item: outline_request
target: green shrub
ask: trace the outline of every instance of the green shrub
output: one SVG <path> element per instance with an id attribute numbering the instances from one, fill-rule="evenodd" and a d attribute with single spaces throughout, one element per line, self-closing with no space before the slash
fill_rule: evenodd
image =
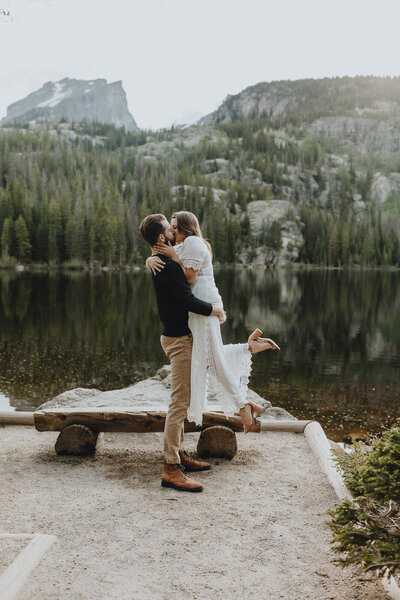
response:
<path id="1" fill-rule="evenodd" d="M 386 501 L 400 499 L 400 426 L 396 425 L 386 432 L 379 438 L 375 438 L 371 447 L 359 442 L 354 444 L 354 452 L 341 461 L 342 468 L 346 484 L 355 496 L 361 496 L 370 497 L 379 501 Z"/>
<path id="2" fill-rule="evenodd" d="M 346 500 L 328 512 L 332 519 L 328 524 L 334 535 L 332 541 L 334 551 L 343 555 L 336 561 L 344 567 L 353 564 L 361 565 L 365 571 L 373 571 L 379 576 L 397 574 L 400 569 L 400 505 L 398 501 L 400 497 L 400 427 L 398 423 L 380 437 L 376 438 L 370 446 L 360 442 L 354 444 L 354 452 L 339 460 L 346 484 L 355 496 L 355 501 Z"/>
<path id="3" fill-rule="evenodd" d="M 366 572 L 372 571 L 379 576 L 396 574 L 400 567 L 400 505 L 391 501 L 385 504 L 381 504 L 369 498 L 357 498 L 357 502 L 344 501 L 334 509 L 328 512 L 333 518 L 329 525 L 335 535 L 332 540 L 334 552 L 343 554 L 336 562 L 344 567 L 354 564 L 361 565 Z"/>

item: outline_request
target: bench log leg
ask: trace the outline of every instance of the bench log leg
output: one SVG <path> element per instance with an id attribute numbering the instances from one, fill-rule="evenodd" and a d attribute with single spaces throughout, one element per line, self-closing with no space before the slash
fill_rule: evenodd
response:
<path id="1" fill-rule="evenodd" d="M 237 440 L 235 432 L 230 428 L 225 426 L 217 425 L 205 429 L 201 432 L 197 447 L 198 455 L 203 458 L 212 457 L 218 457 L 232 459 L 235 455 L 237 451 Z"/>
<path id="2" fill-rule="evenodd" d="M 63 455 L 87 456 L 85 455 L 95 454 L 98 433 L 83 425 L 79 424 L 73 424 L 63 429 L 58 436 L 55 446 L 56 454 Z"/>

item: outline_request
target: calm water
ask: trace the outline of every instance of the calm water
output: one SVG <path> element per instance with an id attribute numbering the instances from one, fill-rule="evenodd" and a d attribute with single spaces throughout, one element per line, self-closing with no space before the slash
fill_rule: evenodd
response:
<path id="1" fill-rule="evenodd" d="M 400 415 L 400 375 L 400 273 L 315 271 L 311 272 L 256 272 L 227 270 L 218 272 L 216 278 L 229 317 L 223 327 L 223 337 L 226 343 L 244 341 L 256 325 L 280 344 L 281 352 L 264 352 L 254 357 L 251 387 L 274 404 L 284 407 L 300 418 L 314 418 L 319 420 L 333 439 L 341 440 L 351 436 L 363 437 L 393 423 Z M 124 387 L 154 373 L 166 361 L 159 343 L 160 328 L 150 276 L 146 273 L 89 275 L 77 274 L 52 276 L 2 272 L 0 276 L 0 407 L 13 406 L 21 410 L 30 410 L 61 392 L 74 387 L 95 387 L 105 389 Z"/>

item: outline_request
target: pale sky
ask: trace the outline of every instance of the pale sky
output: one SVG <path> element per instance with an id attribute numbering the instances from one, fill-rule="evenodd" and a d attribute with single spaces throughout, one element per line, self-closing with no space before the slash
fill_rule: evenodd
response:
<path id="1" fill-rule="evenodd" d="M 216 109 L 225 97 L 261 81 L 355 75 L 400 75 L 400 0 L 199 0 L 40 0 L 0 0 L 0 9 L 9 10 L 13 21 L 0 18 L 0 118 L 6 115 L 7 106 L 39 88 L 47 81 L 56 81 L 66 77 L 81 79 L 105 78 L 109 82 L 121 79 L 127 95 L 129 108 L 139 127 L 155 129 L 177 123 L 191 122 Z"/>

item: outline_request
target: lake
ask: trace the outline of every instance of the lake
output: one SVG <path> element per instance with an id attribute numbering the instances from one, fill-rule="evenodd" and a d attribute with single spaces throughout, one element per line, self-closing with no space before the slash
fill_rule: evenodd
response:
<path id="1" fill-rule="evenodd" d="M 281 347 L 281 352 L 267 351 L 254 356 L 250 387 L 275 405 L 282 406 L 299 418 L 319 420 L 332 440 L 341 441 L 353 437 L 362 439 L 391 425 L 400 415 L 400 272 L 315 270 L 309 271 L 277 271 L 220 269 L 215 276 L 229 316 L 222 328 L 225 343 L 244 342 L 256 326 L 262 329 L 264 336 L 272 337 Z M 76 273 L 48 275 L 4 271 L 0 273 L 0 410 L 10 406 L 20 410 L 31 410 L 65 390 L 77 387 L 95 387 L 103 390 L 124 387 L 151 375 L 167 361 L 159 343 L 161 329 L 150 276 L 147 272 L 86 274 Z"/>

